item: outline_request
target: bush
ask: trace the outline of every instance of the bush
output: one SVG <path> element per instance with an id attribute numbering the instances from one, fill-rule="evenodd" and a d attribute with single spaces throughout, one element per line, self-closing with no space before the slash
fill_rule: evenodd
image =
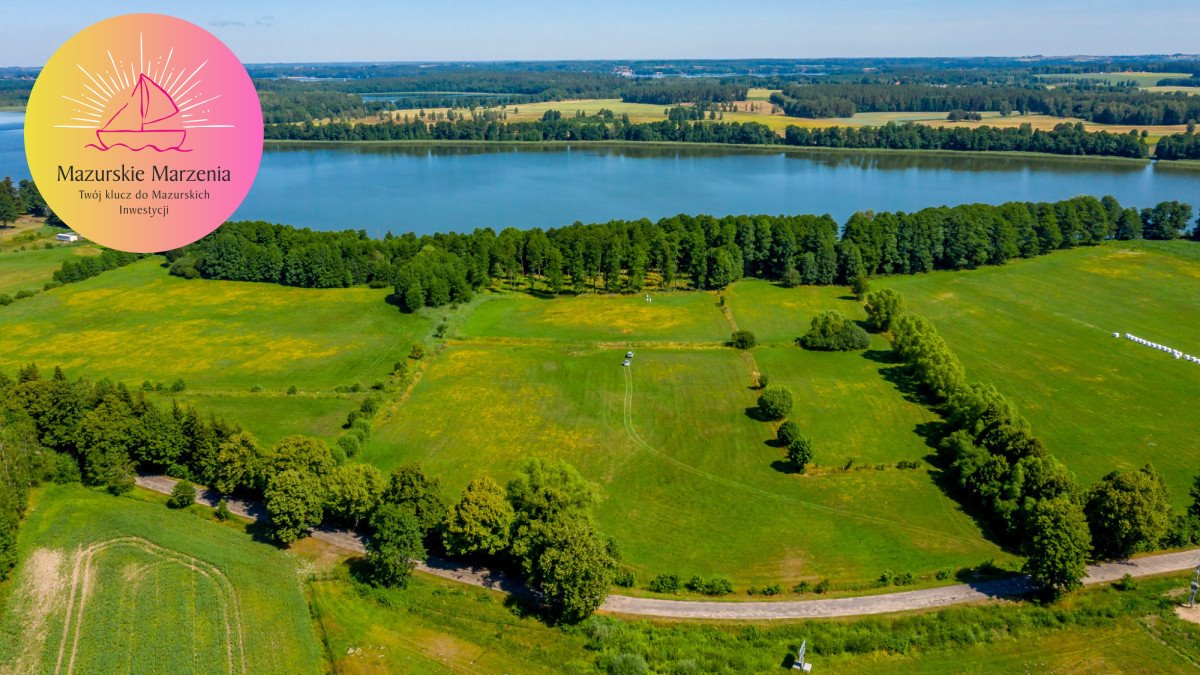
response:
<path id="1" fill-rule="evenodd" d="M 1120 580 L 1114 583 L 1114 587 L 1121 591 L 1134 591 L 1139 588 L 1139 584 L 1137 580 L 1132 577 L 1130 573 L 1125 573 Z"/>
<path id="2" fill-rule="evenodd" d="M 757 346 L 757 340 L 754 333 L 746 330 L 738 330 L 733 333 L 731 339 L 731 345 L 738 349 L 749 349 Z"/>
<path id="3" fill-rule="evenodd" d="M 890 330 L 893 321 L 905 313 L 905 302 L 903 297 L 899 292 L 889 288 L 885 288 L 874 292 L 868 293 L 866 297 L 866 310 L 869 322 L 876 331 L 881 332 Z"/>
<path id="4" fill-rule="evenodd" d="M 627 568 L 623 568 L 614 575 L 613 582 L 616 586 L 623 588 L 633 588 L 636 582 L 636 577 L 634 572 Z"/>
<path id="5" fill-rule="evenodd" d="M 82 474 L 78 461 L 71 455 L 64 453 L 56 453 L 53 466 L 51 480 L 57 484 L 69 484 L 82 482 Z"/>
<path id="6" fill-rule="evenodd" d="M 732 583 L 727 577 L 718 574 L 711 577 L 702 584 L 701 589 L 705 595 L 714 596 L 728 595 L 734 592 Z"/>
<path id="7" fill-rule="evenodd" d="M 860 273 L 851 278 L 849 285 L 853 295 L 856 300 L 862 301 L 869 291 L 869 278 L 864 274 Z"/>
<path id="8" fill-rule="evenodd" d="M 946 580 L 950 578 L 953 574 L 953 570 L 947 568 L 943 568 L 935 571 L 935 578 L 938 580 Z"/>
<path id="9" fill-rule="evenodd" d="M 170 390 L 173 392 L 181 392 L 186 390 L 186 385 L 185 381 L 181 378 L 179 378 L 171 385 Z"/>
<path id="10" fill-rule="evenodd" d="M 26 289 L 19 291 L 15 294 L 15 299 L 19 300 L 35 296 L 39 291 L 35 290 Z"/>
<path id="11" fill-rule="evenodd" d="M 793 421 L 789 420 L 782 423 L 777 432 L 777 440 L 780 446 L 787 447 L 802 435 L 799 426 Z"/>
<path id="12" fill-rule="evenodd" d="M 828 310 L 817 315 L 811 322 L 809 331 L 796 341 L 802 346 L 812 350 L 835 351 L 850 351 L 866 349 L 871 342 L 867 332 L 836 310 Z"/>
<path id="13" fill-rule="evenodd" d="M 808 581 L 801 581 L 793 586 L 792 591 L 794 593 L 802 594 L 810 591 L 810 585 Z"/>
<path id="14" fill-rule="evenodd" d="M 259 393 L 263 391 L 263 387 L 259 384 L 255 384 L 250 388 L 250 392 L 253 393 Z"/>
<path id="15" fill-rule="evenodd" d="M 287 390 L 287 395 L 294 396 L 298 394 L 298 389 L 295 385 L 291 385 Z"/>
<path id="16" fill-rule="evenodd" d="M 154 386 L 149 380 L 144 380 L 140 387 L 142 391 L 150 392 L 154 390 Z"/>
<path id="17" fill-rule="evenodd" d="M 351 458 L 357 455 L 361 448 L 361 442 L 357 435 L 351 433 L 347 433 L 338 438 L 337 444 L 344 453 L 346 457 Z"/>
<path id="18" fill-rule="evenodd" d="M 660 574 L 651 580 L 647 587 L 647 590 L 658 593 L 674 593 L 678 592 L 680 585 L 680 579 L 678 575 L 674 574 Z"/>
<path id="19" fill-rule="evenodd" d="M 178 509 L 185 508 L 195 503 L 196 494 L 194 486 L 188 481 L 184 480 L 180 480 L 175 485 L 167 501 L 167 506 L 171 508 Z"/>
<path id="20" fill-rule="evenodd" d="M 769 385 L 770 379 L 767 374 L 760 373 L 758 377 L 758 387 L 760 390 L 765 388 Z"/>
<path id="21" fill-rule="evenodd" d="M 817 583 L 813 590 L 818 594 L 823 594 L 831 590 L 831 582 L 827 579 L 823 579 Z"/>
<path id="22" fill-rule="evenodd" d="M 363 400 L 358 410 L 366 417 L 372 417 L 379 411 L 379 400 L 372 396 Z"/>
<path id="23" fill-rule="evenodd" d="M 787 459 L 797 470 L 804 471 L 808 464 L 812 462 L 814 453 L 812 443 L 810 439 L 803 435 L 799 435 L 787 446 Z"/>
<path id="24" fill-rule="evenodd" d="M 12 304 L 14 301 L 13 297 L 7 294 L 0 293 L 0 306 L 6 306 Z"/>
<path id="25" fill-rule="evenodd" d="M 218 520 L 224 521 L 228 521 L 232 515 L 228 508 L 227 503 L 225 499 L 221 499 L 218 503 L 216 507 L 215 515 Z"/>
<path id="26" fill-rule="evenodd" d="M 411 349 L 409 354 L 409 358 L 416 360 L 420 360 L 425 356 L 425 351 L 422 345 L 418 344 L 414 344 Z"/>
<path id="27" fill-rule="evenodd" d="M 53 289 L 61 287 L 63 284 L 57 281 L 49 281 L 44 284 L 42 290 L 45 291 L 53 290 Z"/>
<path id="28" fill-rule="evenodd" d="M 758 399 L 757 403 L 759 412 L 766 420 L 781 420 L 791 413 L 794 405 L 794 399 L 791 390 L 782 386 L 773 386 L 765 389 Z"/>
<path id="29" fill-rule="evenodd" d="M 920 460 L 901 460 L 895 464 L 895 469 L 906 470 L 919 469 L 922 464 Z"/>
<path id="30" fill-rule="evenodd" d="M 782 586 L 777 583 L 766 586 L 762 590 L 762 594 L 765 596 L 774 596 L 782 594 L 783 590 Z"/>

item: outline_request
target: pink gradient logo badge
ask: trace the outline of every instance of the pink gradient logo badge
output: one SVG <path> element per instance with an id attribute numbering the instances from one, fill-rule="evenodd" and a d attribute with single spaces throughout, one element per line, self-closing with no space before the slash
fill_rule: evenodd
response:
<path id="1" fill-rule="evenodd" d="M 261 162 L 263 128 L 261 107 L 253 83 L 235 55 L 210 33 L 182 19 L 156 14 L 129 14 L 98 22 L 75 35 L 53 55 L 41 72 L 31 94 L 25 121 L 26 154 L 35 183 L 56 215 L 83 236 L 111 248 L 140 252 L 155 252 L 178 248 L 205 236 L 232 215 L 248 192 Z"/>

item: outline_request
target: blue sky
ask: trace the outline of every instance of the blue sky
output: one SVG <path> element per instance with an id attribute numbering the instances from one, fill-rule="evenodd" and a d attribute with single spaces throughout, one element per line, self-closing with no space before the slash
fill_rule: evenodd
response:
<path id="1" fill-rule="evenodd" d="M 56 47 L 86 25 L 112 15 L 138 11 L 172 14 L 203 26 L 225 41 L 244 62 L 686 58 L 1079 54 L 1200 53 L 1200 3 L 1195 0 L 1161 0 L 1151 3 L 1102 0 L 1013 0 L 979 3 L 968 0 L 641 0 L 523 0 L 325 1 L 177 0 L 105 2 L 94 0 L 6 0 L 0 30 L 0 65 L 41 66 Z"/>

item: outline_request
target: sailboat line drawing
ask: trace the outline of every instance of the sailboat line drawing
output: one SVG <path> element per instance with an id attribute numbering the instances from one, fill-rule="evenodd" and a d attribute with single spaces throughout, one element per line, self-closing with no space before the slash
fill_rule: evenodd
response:
<path id="1" fill-rule="evenodd" d="M 180 109 L 170 94 L 146 74 L 141 73 L 128 99 L 95 133 L 99 143 L 86 146 L 105 151 L 121 146 L 137 152 L 150 147 L 158 152 L 174 151 L 189 152 L 181 147 L 188 135 L 180 115 Z"/>

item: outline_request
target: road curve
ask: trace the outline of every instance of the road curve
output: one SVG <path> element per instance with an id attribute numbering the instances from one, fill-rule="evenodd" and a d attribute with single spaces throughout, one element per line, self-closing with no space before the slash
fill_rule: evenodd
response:
<path id="1" fill-rule="evenodd" d="M 676 600 L 609 595 L 599 610 L 609 613 L 667 618 L 731 620 L 779 620 L 859 616 L 928 609 L 1014 596 L 1031 590 L 1028 582 L 1023 576 L 1004 579 L 866 596 L 794 601 L 761 601 L 727 602 Z M 1116 581 L 1126 574 L 1139 577 L 1190 570 L 1200 565 L 1200 548 L 1089 566 L 1083 584 L 1090 585 Z M 415 567 L 420 571 L 447 579 L 515 594 L 528 594 L 529 590 L 521 583 L 480 567 L 461 567 L 447 560 L 433 557 Z M 362 536 L 352 531 L 321 527 L 310 531 L 314 538 L 356 553 L 365 552 Z M 228 509 L 235 514 L 261 522 L 270 520 L 264 507 L 259 503 L 227 498 Z M 162 475 L 144 475 L 137 478 L 137 486 L 168 495 L 178 481 Z M 197 486 L 197 501 L 214 507 L 223 496 L 214 490 Z"/>

